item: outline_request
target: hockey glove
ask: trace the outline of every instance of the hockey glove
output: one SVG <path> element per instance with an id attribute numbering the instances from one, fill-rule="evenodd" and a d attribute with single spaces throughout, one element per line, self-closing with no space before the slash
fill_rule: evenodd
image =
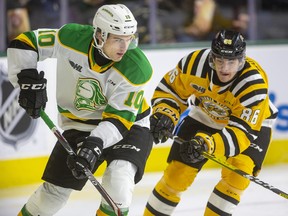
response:
<path id="1" fill-rule="evenodd" d="M 76 156 L 72 155 L 73 156 L 69 155 L 67 158 L 67 164 L 68 168 L 72 171 L 73 176 L 77 179 L 83 179 L 87 178 L 84 172 L 84 169 L 87 168 L 91 171 L 93 170 L 97 160 L 98 160 L 102 153 L 103 147 L 103 140 L 97 137 L 89 136 L 84 139 L 84 141 L 78 144 L 77 154 Z"/>
<path id="2" fill-rule="evenodd" d="M 47 96 L 46 87 L 47 81 L 44 77 L 44 73 L 42 70 L 39 74 L 37 70 L 38 69 L 24 69 L 17 75 L 20 88 L 19 100 L 18 101 L 20 106 L 25 109 L 28 115 L 35 119 L 39 117 L 40 117 L 40 110 L 45 108 L 47 100 Z"/>
<path id="3" fill-rule="evenodd" d="M 152 133 L 154 141 L 157 145 L 160 141 L 162 143 L 166 141 L 167 141 L 168 137 L 165 133 L 167 131 L 171 133 L 173 132 L 174 128 L 175 127 L 173 122 L 171 119 L 171 118 L 164 114 L 155 112 L 150 118 L 150 132 Z"/>
<path id="4" fill-rule="evenodd" d="M 203 151 L 208 153 L 211 154 L 214 152 L 214 141 L 212 137 L 204 133 L 198 132 L 194 138 L 189 141 L 183 142 L 180 146 L 180 155 L 184 162 L 189 163 L 196 163 L 202 161 L 205 157 L 201 154 Z"/>

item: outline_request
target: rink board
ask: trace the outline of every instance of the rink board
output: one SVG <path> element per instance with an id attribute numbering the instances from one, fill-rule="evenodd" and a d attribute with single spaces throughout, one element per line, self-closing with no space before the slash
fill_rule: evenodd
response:
<path id="1" fill-rule="evenodd" d="M 0 161 L 1 178 L 0 179 L 0 188 L 4 188 L 23 185 L 41 182 L 41 176 L 45 167 L 45 166 L 48 159 L 47 155 L 42 157 L 30 158 Z M 271 146 L 267 155 L 264 165 L 271 165 L 281 163 L 288 163 L 288 149 L 287 140 L 276 140 L 271 143 Z M 153 148 L 153 149 L 149 157 L 146 167 L 145 172 L 158 172 L 164 170 L 166 166 L 166 159 L 169 152 L 169 146 L 162 147 Z M 204 168 L 214 168 L 220 166 L 213 161 L 209 161 Z M 94 176 L 98 176 L 102 175 L 105 168 L 104 163 L 97 171 Z"/>

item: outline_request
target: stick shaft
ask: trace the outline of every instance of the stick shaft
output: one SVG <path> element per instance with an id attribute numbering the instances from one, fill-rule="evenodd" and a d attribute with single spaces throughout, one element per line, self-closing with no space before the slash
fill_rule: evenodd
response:
<path id="1" fill-rule="evenodd" d="M 120 210 L 117 205 L 106 191 L 102 186 L 97 180 L 88 168 L 85 168 L 84 171 L 85 174 L 90 181 L 95 187 L 109 205 L 114 211 L 115 212 L 117 216 L 121 216 L 122 215 Z M 44 110 L 41 110 L 40 116 L 49 128 L 57 138 L 61 145 L 62 145 L 69 155 L 76 155 L 75 153 L 68 142 L 65 138 L 60 132 L 52 121 L 49 117 L 45 112 Z"/>
<path id="2" fill-rule="evenodd" d="M 288 194 L 281 190 L 267 183 L 266 183 L 259 179 L 241 170 L 224 160 L 222 160 L 218 158 L 213 155 L 206 152 L 201 152 L 201 153 L 204 157 L 213 161 L 230 170 L 240 175 L 245 178 L 246 178 L 255 183 L 277 194 L 286 199 L 288 199 Z M 173 136 L 173 134 L 166 131 L 166 135 L 170 138 L 175 140 L 174 141 L 180 144 L 181 144 L 185 141 L 179 137 L 175 136 Z"/>

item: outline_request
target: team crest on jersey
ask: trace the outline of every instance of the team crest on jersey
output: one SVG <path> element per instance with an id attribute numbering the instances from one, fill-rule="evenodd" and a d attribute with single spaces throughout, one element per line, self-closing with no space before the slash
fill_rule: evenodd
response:
<path id="1" fill-rule="evenodd" d="M 227 106 L 217 103 L 218 102 L 209 97 L 205 96 L 200 98 L 199 97 L 202 110 L 208 114 L 211 118 L 219 120 L 228 120 L 230 114 L 230 110 Z"/>
<path id="2" fill-rule="evenodd" d="M 80 78 L 78 81 L 76 89 L 76 96 L 74 102 L 75 106 L 77 110 L 86 110 L 93 111 L 98 110 L 102 107 L 107 105 L 107 100 L 103 93 L 101 86 L 98 80 L 89 78 Z"/>
<path id="3" fill-rule="evenodd" d="M 7 75 L 7 69 L 4 69 L 3 65 L 0 65 L 0 89 L 1 87 L 0 94 L 0 141 L 4 143 L 12 146 L 15 148 L 17 148 L 19 144 L 31 137 L 38 121 L 32 120 L 25 112 L 25 110 L 20 107 L 18 103 L 18 99 L 19 89 L 15 89 L 9 81 Z"/>

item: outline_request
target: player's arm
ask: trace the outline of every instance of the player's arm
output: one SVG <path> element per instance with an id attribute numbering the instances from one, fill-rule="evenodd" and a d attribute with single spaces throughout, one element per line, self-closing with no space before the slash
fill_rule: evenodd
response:
<path id="1" fill-rule="evenodd" d="M 21 73 L 21 70 L 28 69 L 37 69 L 37 62 L 53 56 L 53 52 L 55 48 L 56 36 L 57 30 L 53 29 L 38 29 L 38 30 L 27 32 L 21 34 L 13 40 L 10 43 L 7 50 L 8 70 L 8 76 L 10 81 L 15 87 L 19 85 L 18 80 L 17 74 Z"/>
<path id="2" fill-rule="evenodd" d="M 170 116 L 170 117 L 176 125 L 180 115 L 183 111 L 187 109 L 188 104 L 187 99 L 191 96 L 192 92 L 192 88 L 190 86 L 191 79 L 194 77 L 183 73 L 182 74 L 182 69 L 177 66 L 176 68 L 166 73 L 156 88 L 153 95 L 152 100 L 153 112 L 160 112 Z"/>
<path id="3" fill-rule="evenodd" d="M 214 152 L 215 155 L 235 156 L 247 149 L 252 142 L 257 138 L 257 135 L 261 128 L 263 121 L 270 115 L 268 91 L 264 84 L 261 88 L 256 89 L 251 87 L 243 93 L 238 96 L 239 104 L 235 104 L 230 117 L 228 124 L 219 132 L 211 135 L 213 141 L 215 145 Z"/>
<path id="4" fill-rule="evenodd" d="M 153 114 L 150 118 L 150 130 L 153 135 L 154 141 L 156 144 L 165 142 L 169 138 L 165 135 L 165 131 L 173 132 L 174 128 L 178 122 L 182 112 L 187 109 L 188 105 L 187 100 L 192 93 L 192 89 L 189 85 L 192 76 L 187 74 L 182 73 L 181 67 L 179 62 L 176 68 L 166 73 L 162 79 L 159 83 L 154 92 L 151 102 L 153 110 Z"/>
<path id="5" fill-rule="evenodd" d="M 219 154 L 227 156 L 233 156 L 238 154 L 244 151 L 257 137 L 258 133 L 260 130 L 263 122 L 267 116 L 267 112 L 269 108 L 269 102 L 268 95 L 263 94 L 262 96 L 259 95 L 259 100 L 255 99 L 252 106 L 244 106 L 240 109 L 235 111 L 231 116 L 228 125 L 220 132 L 213 135 L 213 137 L 216 143 L 216 146 L 220 146 L 215 148 L 215 154 Z"/>
<path id="6" fill-rule="evenodd" d="M 26 113 L 33 118 L 38 118 L 40 115 L 40 110 L 45 108 L 47 100 L 46 85 L 47 81 L 44 77 L 44 71 L 38 72 L 37 67 L 37 62 L 46 58 L 51 57 L 53 52 L 53 48 L 55 44 L 55 38 L 56 30 L 48 29 L 50 30 L 38 30 L 27 32 L 21 34 L 10 42 L 7 52 L 8 66 L 8 77 L 11 83 L 16 87 L 20 86 L 20 92 L 18 101 L 20 106 L 25 109 Z"/>
<path id="7" fill-rule="evenodd" d="M 256 96 L 253 92 L 254 97 L 250 97 L 256 100 L 250 100 L 250 105 L 242 106 L 240 105 L 234 109 L 227 126 L 217 133 L 211 134 L 207 131 L 198 131 L 194 137 L 189 141 L 182 144 L 180 148 L 180 153 L 183 160 L 190 163 L 194 163 L 203 160 L 204 158 L 201 154 L 202 151 L 219 156 L 224 156 L 229 157 L 234 156 L 239 154 L 249 147 L 249 146 L 257 137 L 257 135 L 261 128 L 263 122 L 267 116 L 267 111 L 270 112 L 269 105 L 269 99 L 267 94 L 265 97 L 265 94 Z"/>
<path id="8" fill-rule="evenodd" d="M 197 50 L 190 53 L 183 57 L 178 63 L 174 69 L 165 74 L 155 90 L 152 99 L 153 114 L 157 112 L 164 114 L 170 117 L 175 125 L 179 119 L 181 113 L 183 113 L 187 109 L 188 105 L 188 98 L 195 93 L 195 88 L 190 85 L 197 83 L 203 83 L 203 80 L 206 84 L 205 78 L 207 77 L 207 71 L 204 67 L 200 61 L 200 59 L 205 59 L 210 51 L 208 49 L 204 49 L 200 50 Z"/>

